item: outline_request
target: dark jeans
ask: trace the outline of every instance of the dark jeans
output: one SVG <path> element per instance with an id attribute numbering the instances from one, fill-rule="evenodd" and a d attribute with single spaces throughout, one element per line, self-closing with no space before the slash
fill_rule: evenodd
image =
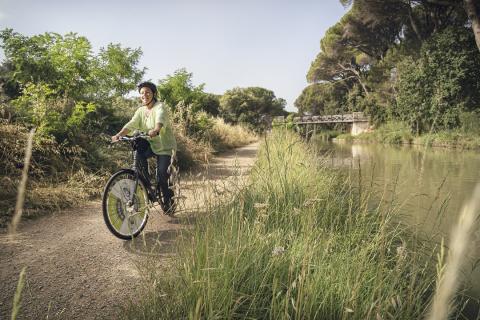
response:
<path id="1" fill-rule="evenodd" d="M 150 177 L 148 169 L 148 164 L 147 159 L 151 157 L 155 156 L 157 161 L 156 178 L 157 188 L 162 191 L 164 203 L 169 204 L 174 194 L 172 189 L 169 186 L 169 179 L 170 175 L 168 172 L 168 168 L 171 162 L 171 156 L 167 155 L 158 155 L 153 153 L 149 144 L 144 148 L 140 148 L 136 150 L 136 161 L 135 165 L 143 176 L 148 185 L 147 187 L 150 187 Z"/>

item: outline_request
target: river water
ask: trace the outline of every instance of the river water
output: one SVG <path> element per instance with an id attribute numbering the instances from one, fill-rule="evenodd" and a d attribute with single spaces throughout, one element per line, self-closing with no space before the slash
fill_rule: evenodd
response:
<path id="1" fill-rule="evenodd" d="M 392 201 L 400 213 L 403 221 L 429 235 L 439 242 L 443 236 L 446 244 L 453 227 L 457 224 L 460 213 L 465 203 L 469 201 L 476 186 L 480 181 L 480 151 L 462 151 L 454 149 L 440 148 L 428 148 L 417 146 L 395 146 L 375 144 L 359 144 L 320 142 L 315 142 L 321 155 L 329 165 L 353 171 L 356 177 L 360 176 L 363 185 L 372 185 L 374 192 L 374 200 Z M 468 286 L 475 297 L 480 297 L 480 265 L 475 264 L 480 257 L 480 232 L 477 232 L 472 240 L 473 244 L 469 250 L 470 256 L 467 260 L 464 272 Z"/>

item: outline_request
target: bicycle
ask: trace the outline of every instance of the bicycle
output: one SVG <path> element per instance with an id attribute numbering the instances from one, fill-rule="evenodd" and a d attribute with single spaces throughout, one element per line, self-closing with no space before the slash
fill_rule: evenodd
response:
<path id="1" fill-rule="evenodd" d="M 129 137 L 125 136 L 120 138 L 119 141 L 129 142 L 132 149 L 133 167 L 128 169 L 124 168 L 119 170 L 110 177 L 105 186 L 102 197 L 102 208 L 104 220 L 111 233 L 117 237 L 124 240 L 130 240 L 139 235 L 144 228 L 148 220 L 149 210 L 158 202 L 164 214 L 171 216 L 174 214 L 176 207 L 176 201 L 167 209 L 161 191 L 156 188 L 146 187 L 151 185 L 141 173 L 136 166 L 136 151 L 139 139 L 149 139 L 148 135 L 142 133 Z M 175 156 L 173 154 L 172 161 L 169 167 L 171 178 L 175 178 L 177 173 L 174 163 Z"/>

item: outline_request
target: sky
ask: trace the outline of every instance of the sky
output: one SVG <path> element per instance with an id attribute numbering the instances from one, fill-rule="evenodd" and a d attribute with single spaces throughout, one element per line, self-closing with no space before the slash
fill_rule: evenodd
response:
<path id="1" fill-rule="evenodd" d="M 338 0 L 183 0 L 132 1 L 118 0 L 0 0 L 0 29 L 8 28 L 27 36 L 51 32 L 62 34 L 74 32 L 90 41 L 95 52 L 111 43 L 119 43 L 123 47 L 142 48 L 143 54 L 138 67 L 147 67 L 145 80 L 159 81 L 182 67 L 192 74 L 194 86 L 204 83 L 206 92 L 221 94 L 235 87 L 259 86 L 273 91 L 277 97 L 286 99 L 288 111 L 295 111 L 294 102 L 307 85 L 306 76 L 310 65 L 320 51 L 320 41 L 327 29 L 335 24 L 346 12 Z M 0 59 L 4 61 L 5 57 L 0 48 Z"/>

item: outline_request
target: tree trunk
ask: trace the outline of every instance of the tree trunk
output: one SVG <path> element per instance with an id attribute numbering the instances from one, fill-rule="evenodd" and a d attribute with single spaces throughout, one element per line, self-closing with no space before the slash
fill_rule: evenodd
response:
<path id="1" fill-rule="evenodd" d="M 369 92 L 366 86 L 363 82 L 360 74 L 358 70 L 357 70 L 353 67 L 347 67 L 343 65 L 340 63 L 337 64 L 343 69 L 343 70 L 348 71 L 354 74 L 355 76 L 355 77 L 361 86 L 366 96 L 369 96 Z"/>
<path id="2" fill-rule="evenodd" d="M 476 43 L 479 50 L 480 52 L 480 21 L 479 4 L 479 0 L 463 0 L 465 10 L 472 24 L 472 28 L 474 33 Z"/>
<path id="3" fill-rule="evenodd" d="M 422 37 L 419 29 L 412 12 L 411 1 L 408 1 L 408 8 L 409 18 L 410 24 L 419 41 L 422 42 Z"/>

